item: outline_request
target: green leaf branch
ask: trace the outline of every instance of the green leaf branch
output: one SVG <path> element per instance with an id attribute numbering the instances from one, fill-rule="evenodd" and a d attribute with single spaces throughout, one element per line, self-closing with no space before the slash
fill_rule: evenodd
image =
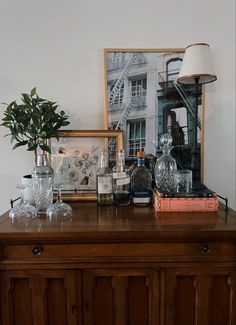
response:
<path id="1" fill-rule="evenodd" d="M 21 102 L 19 105 L 15 100 L 9 104 L 6 104 L 6 108 L 4 112 L 4 116 L 0 125 L 9 129 L 10 133 L 4 136 L 11 136 L 11 144 L 15 143 L 13 149 L 23 146 L 27 146 L 27 151 L 34 151 L 36 160 L 38 147 L 39 148 L 44 151 L 51 153 L 51 149 L 47 144 L 47 139 L 54 137 L 58 137 L 58 132 L 60 128 L 69 125 L 68 117 L 63 110 L 58 110 L 58 104 L 55 102 L 40 98 L 37 93 L 36 88 L 33 88 L 29 94 L 23 93 L 21 98 Z"/>

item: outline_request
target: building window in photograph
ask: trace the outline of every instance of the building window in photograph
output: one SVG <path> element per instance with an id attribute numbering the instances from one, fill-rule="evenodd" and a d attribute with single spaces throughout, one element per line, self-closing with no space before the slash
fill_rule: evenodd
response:
<path id="1" fill-rule="evenodd" d="M 147 79 L 148 78 L 144 77 L 142 78 L 131 80 L 131 93 L 133 105 L 137 107 L 140 106 L 145 106 L 146 104 L 147 85 Z"/>
<path id="2" fill-rule="evenodd" d="M 167 81 L 175 81 L 177 79 L 182 62 L 182 59 L 180 58 L 171 58 L 171 59 L 167 61 L 166 66 L 167 75 L 166 77 Z"/>
<path id="3" fill-rule="evenodd" d="M 129 151 L 128 149 L 129 154 L 129 158 L 137 157 L 136 156 L 137 151 L 140 151 L 145 150 L 146 138 L 146 124 L 145 120 L 141 120 L 143 121 L 129 121 L 128 126 L 128 139 Z"/>

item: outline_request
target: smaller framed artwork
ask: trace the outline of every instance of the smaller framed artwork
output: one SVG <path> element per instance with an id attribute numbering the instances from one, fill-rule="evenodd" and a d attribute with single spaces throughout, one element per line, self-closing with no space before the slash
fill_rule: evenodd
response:
<path id="1" fill-rule="evenodd" d="M 51 137 L 48 142 L 51 149 L 51 153 L 49 156 L 50 164 L 54 171 L 54 182 L 62 184 L 62 197 L 64 201 L 91 201 L 96 200 L 96 174 L 100 165 L 100 154 L 102 150 L 106 149 L 108 150 L 109 162 L 111 169 L 115 162 L 117 151 L 123 148 L 123 131 L 119 130 L 67 130 L 63 131 L 60 131 L 58 138 Z"/>

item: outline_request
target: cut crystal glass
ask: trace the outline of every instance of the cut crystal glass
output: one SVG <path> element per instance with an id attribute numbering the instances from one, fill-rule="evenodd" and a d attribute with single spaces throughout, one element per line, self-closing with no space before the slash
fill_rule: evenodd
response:
<path id="1" fill-rule="evenodd" d="M 37 218 L 37 215 L 36 208 L 27 201 L 25 200 L 24 191 L 27 187 L 24 185 L 22 184 L 17 186 L 21 191 L 21 202 L 12 208 L 9 213 L 9 219 L 14 222 L 15 221 L 21 221 L 26 220 L 33 219 Z"/>
<path id="2" fill-rule="evenodd" d="M 163 134 L 160 139 L 160 147 L 162 151 L 162 153 L 161 157 L 157 159 L 155 167 L 155 180 L 157 188 L 161 191 L 165 193 L 166 192 L 175 192 L 175 179 L 174 175 L 177 168 L 176 160 L 171 156 L 172 144 L 172 136 L 169 134 Z"/>
<path id="3" fill-rule="evenodd" d="M 56 202 L 52 204 L 47 208 L 46 215 L 47 216 L 49 220 L 60 220 L 70 218 L 72 217 L 72 209 L 70 205 L 62 201 L 61 188 L 62 190 L 62 184 L 55 184 L 53 188 L 57 190 L 57 198 Z"/>

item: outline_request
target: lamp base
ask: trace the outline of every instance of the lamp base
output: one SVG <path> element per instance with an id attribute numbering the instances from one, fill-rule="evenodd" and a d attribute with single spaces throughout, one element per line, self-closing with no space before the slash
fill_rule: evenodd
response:
<path id="1" fill-rule="evenodd" d="M 201 180 L 200 179 L 200 152 L 198 151 L 193 151 L 191 154 L 191 167 L 193 180 L 193 187 L 195 187 L 199 186 Z"/>

